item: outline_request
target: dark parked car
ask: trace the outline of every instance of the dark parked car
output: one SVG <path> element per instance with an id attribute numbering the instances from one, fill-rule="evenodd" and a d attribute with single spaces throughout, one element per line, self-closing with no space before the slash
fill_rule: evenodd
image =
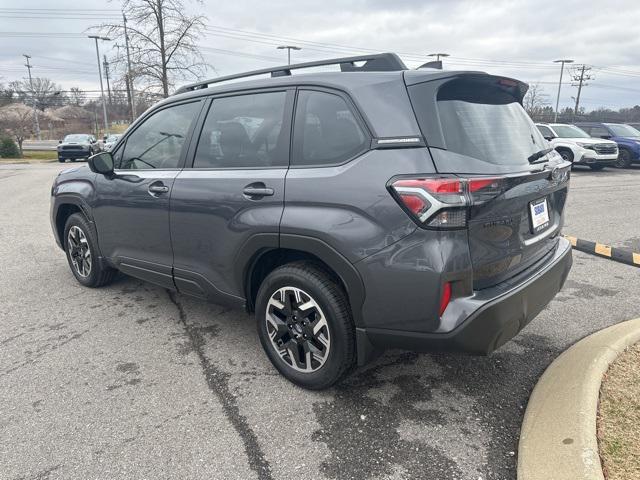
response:
<path id="1" fill-rule="evenodd" d="M 342 379 L 357 363 L 362 365 L 387 348 L 444 349 L 487 354 L 511 339 L 547 305 L 564 283 L 572 262 L 570 243 L 560 235 L 571 167 L 549 146 L 520 105 L 527 86 L 519 81 L 475 72 L 411 71 L 392 53 L 280 67 L 193 84 L 155 105 L 132 125 L 113 151 L 92 156 L 88 166 L 62 172 L 52 187 L 51 219 L 57 244 L 65 250 L 73 274 L 82 285 L 96 287 L 107 284 L 120 271 L 183 294 L 245 307 L 256 315 L 259 338 L 271 362 L 287 379 L 306 388 L 323 389 Z M 293 69 L 338 64 L 342 71 L 290 75 Z M 227 81 L 267 73 L 273 78 L 231 83 Z"/>
<path id="2" fill-rule="evenodd" d="M 633 163 L 640 163 L 640 131 L 626 124 L 587 122 L 581 122 L 575 124 L 593 137 L 607 139 L 615 141 L 618 145 L 619 149 L 619 154 L 618 159 L 615 165 L 620 168 L 624 168 L 628 167 Z"/>
<path id="3" fill-rule="evenodd" d="M 79 159 L 86 159 L 92 155 L 100 151 L 99 147 L 94 136 L 86 134 L 70 134 L 65 136 L 63 140 L 59 141 L 59 145 L 57 147 L 58 161 L 63 163 L 68 159 L 72 161 L 75 161 Z"/>

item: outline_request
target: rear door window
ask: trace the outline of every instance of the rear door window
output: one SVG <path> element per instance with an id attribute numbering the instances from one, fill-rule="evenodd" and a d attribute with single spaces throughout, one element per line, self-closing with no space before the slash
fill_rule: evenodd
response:
<path id="1" fill-rule="evenodd" d="M 233 96 L 214 99 L 211 105 L 201 133 L 195 156 L 193 168 L 261 168 L 288 165 L 288 133 L 283 127 L 285 111 L 286 91 Z"/>
<path id="2" fill-rule="evenodd" d="M 344 163 L 353 158 L 364 151 L 368 143 L 368 139 L 347 102 L 340 95 L 314 90 L 301 90 L 298 95 L 294 129 L 294 148 L 292 160 L 292 166 L 315 166 L 334 165 Z"/>

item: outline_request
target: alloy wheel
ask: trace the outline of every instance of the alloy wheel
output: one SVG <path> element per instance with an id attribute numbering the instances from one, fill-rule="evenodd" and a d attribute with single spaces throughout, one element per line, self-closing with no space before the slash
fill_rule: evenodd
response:
<path id="1" fill-rule="evenodd" d="M 331 349 L 330 334 L 326 317 L 317 302 L 307 293 L 296 287 L 287 286 L 279 289 L 271 296 L 267 305 L 265 319 L 267 333 L 274 348 L 284 363 L 298 372 L 311 373 L 317 371 L 325 364 Z"/>
<path id="2" fill-rule="evenodd" d="M 92 257 L 90 247 L 87 239 L 82 229 L 74 225 L 69 230 L 67 240 L 67 246 L 70 259 L 77 274 L 84 278 L 88 277 L 91 273 L 92 263 Z"/>

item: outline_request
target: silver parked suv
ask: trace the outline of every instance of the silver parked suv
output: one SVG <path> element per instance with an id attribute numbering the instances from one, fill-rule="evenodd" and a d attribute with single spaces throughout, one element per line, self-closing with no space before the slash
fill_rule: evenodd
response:
<path id="1" fill-rule="evenodd" d="M 89 166 L 61 172 L 53 184 L 51 218 L 56 241 L 65 250 L 73 274 L 81 284 L 91 287 L 106 285 L 119 271 L 186 295 L 242 306 L 256 314 L 258 335 L 271 362 L 287 379 L 306 388 L 323 389 L 342 379 L 357 364 L 364 364 L 386 348 L 447 349 L 486 355 L 509 340 L 537 315 L 560 290 L 571 267 L 571 245 L 560 236 L 571 166 L 550 148 L 520 105 L 528 86 L 516 80 L 476 72 L 408 70 L 395 54 L 381 54 L 286 66 L 187 85 L 143 114 L 110 151 L 91 157 Z M 336 64 L 342 71 L 291 75 L 293 70 Z M 268 73 L 271 78 L 240 81 Z"/>

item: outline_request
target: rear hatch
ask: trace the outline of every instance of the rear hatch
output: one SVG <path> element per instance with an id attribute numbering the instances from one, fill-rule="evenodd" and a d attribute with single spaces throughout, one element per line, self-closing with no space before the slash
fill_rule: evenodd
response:
<path id="1" fill-rule="evenodd" d="M 542 262 L 553 253 L 558 241 L 567 196 L 570 165 L 562 161 L 555 151 L 542 155 L 550 147 L 521 106 L 522 97 L 526 91 L 526 85 L 510 79 L 482 74 L 453 74 L 449 78 L 412 84 L 407 80 L 410 97 L 438 173 L 443 176 L 462 179 L 466 208 L 466 223 L 475 290 L 490 287 Z"/>

